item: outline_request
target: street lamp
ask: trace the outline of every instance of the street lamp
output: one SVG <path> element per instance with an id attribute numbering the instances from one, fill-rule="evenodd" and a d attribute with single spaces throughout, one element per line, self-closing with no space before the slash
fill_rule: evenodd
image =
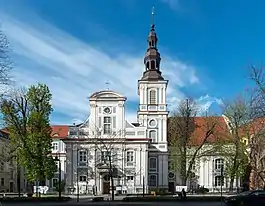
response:
<path id="1" fill-rule="evenodd" d="M 59 182 L 58 186 L 59 194 L 59 198 L 61 198 L 61 163 L 60 158 L 60 154 L 59 152 L 56 156 L 55 160 L 57 161 L 59 165 L 59 170 L 58 168 L 59 172 Z"/>
<path id="2" fill-rule="evenodd" d="M 77 189 L 77 202 L 79 202 L 79 173 L 78 169 L 79 163 L 78 164 L 79 157 L 78 159 L 79 154 L 79 150 L 77 148 L 77 157 L 76 162 L 77 160 L 76 174 Z"/>

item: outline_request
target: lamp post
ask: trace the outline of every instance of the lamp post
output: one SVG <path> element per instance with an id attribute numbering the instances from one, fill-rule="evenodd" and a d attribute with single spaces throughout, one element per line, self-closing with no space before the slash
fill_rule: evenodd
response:
<path id="1" fill-rule="evenodd" d="M 61 185 L 61 163 L 60 158 L 60 154 L 59 152 L 56 156 L 56 161 L 57 161 L 59 165 L 58 169 L 59 171 L 59 178 L 58 189 L 59 191 L 58 190 L 59 194 L 59 198 L 61 199 L 61 188 L 62 190 Z"/>
<path id="2" fill-rule="evenodd" d="M 222 188 L 223 190 L 222 186 L 223 188 L 223 181 L 224 183 L 223 178 L 224 176 L 223 171 L 224 167 L 223 169 L 223 164 L 221 167 L 221 186 L 220 191 L 221 189 L 220 193 L 221 191 L 221 202 L 222 200 L 223 192 Z"/>
<path id="3" fill-rule="evenodd" d="M 77 189 L 77 202 L 79 202 L 79 178 L 78 165 L 79 167 L 78 161 L 78 157 L 79 151 L 77 148 L 77 155 L 76 153 L 77 157 L 76 160 L 77 164 L 76 171 L 76 175 Z"/>
<path id="4" fill-rule="evenodd" d="M 143 183 L 143 198 L 145 195 L 145 179 L 143 174 L 143 181 L 142 179 Z"/>

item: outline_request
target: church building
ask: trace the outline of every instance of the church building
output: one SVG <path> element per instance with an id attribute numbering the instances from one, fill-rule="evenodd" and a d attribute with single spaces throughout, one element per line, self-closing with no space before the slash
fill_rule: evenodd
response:
<path id="1" fill-rule="evenodd" d="M 167 127 L 168 112 L 166 101 L 166 93 L 168 80 L 165 80 L 160 69 L 161 58 L 157 48 L 158 39 L 155 30 L 155 25 L 152 23 L 148 38 L 148 47 L 144 59 L 144 71 L 138 82 L 139 106 L 137 116 L 138 122 L 134 123 L 130 122 L 125 119 L 125 112 L 126 97 L 114 91 L 109 90 L 99 91 L 94 93 L 89 97 L 90 107 L 90 116 L 84 123 L 77 125 L 69 126 L 68 137 L 63 139 L 65 146 L 66 159 L 65 174 L 66 188 L 69 193 L 79 193 L 110 194 L 113 183 L 115 192 L 123 194 L 130 193 L 139 193 L 146 192 L 153 189 L 168 190 L 168 160 Z"/>

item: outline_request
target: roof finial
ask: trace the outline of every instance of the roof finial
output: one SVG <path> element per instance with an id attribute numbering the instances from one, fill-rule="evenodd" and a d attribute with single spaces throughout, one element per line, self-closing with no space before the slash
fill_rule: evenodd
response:
<path id="1" fill-rule="evenodd" d="M 152 14 L 151 19 L 151 29 L 154 29 L 155 23 L 155 6 L 153 6 L 152 9 L 151 16 Z"/>
<path id="2" fill-rule="evenodd" d="M 108 81 L 105 82 L 107 88 L 105 89 L 109 90 L 109 86 L 110 82 Z"/>

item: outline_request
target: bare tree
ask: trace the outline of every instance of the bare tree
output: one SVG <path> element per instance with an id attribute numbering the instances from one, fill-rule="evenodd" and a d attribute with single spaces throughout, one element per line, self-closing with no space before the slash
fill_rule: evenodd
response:
<path id="1" fill-rule="evenodd" d="M 238 188 L 238 178 L 244 176 L 245 172 L 248 162 L 247 154 L 245 145 L 242 141 L 242 127 L 248 124 L 250 120 L 250 114 L 249 105 L 245 99 L 240 97 L 229 103 L 225 106 L 223 114 L 225 115 L 228 120 L 228 123 L 230 131 L 230 141 L 231 147 L 227 147 L 227 151 L 222 151 L 227 154 L 227 166 L 226 170 L 228 175 L 230 179 L 230 191 L 234 190 L 233 189 L 235 179 Z"/>
<path id="2" fill-rule="evenodd" d="M 250 163 L 251 169 L 249 177 L 250 187 L 250 189 L 260 188 L 264 187 L 265 181 L 265 153 L 264 149 L 265 145 L 265 118 L 256 118 L 248 124 L 243 127 L 243 132 L 248 142 L 249 161 Z"/>
<path id="3" fill-rule="evenodd" d="M 250 157 L 251 172 L 250 177 L 250 188 L 261 188 L 261 182 L 265 186 L 265 155 L 264 151 L 265 141 L 264 125 L 265 121 L 265 67 L 257 68 L 253 66 L 251 68 L 251 73 L 250 78 L 255 84 L 254 90 L 253 90 L 251 98 L 251 110 L 252 122 L 248 126 L 249 149 Z"/>
<path id="4" fill-rule="evenodd" d="M 96 131 L 94 131 L 95 137 L 93 141 L 93 144 L 95 148 L 96 154 L 96 167 L 107 171 L 108 176 L 110 181 L 112 199 L 113 201 L 115 196 L 114 192 L 115 188 L 114 182 L 114 178 L 119 177 L 119 172 L 122 167 L 124 158 L 124 154 L 123 154 L 125 147 L 125 142 L 124 131 L 112 132 L 107 132 L 107 134 L 103 135 L 102 131 L 100 129 L 96 129 Z"/>
<path id="5" fill-rule="evenodd" d="M 192 169 L 195 164 L 196 159 L 199 155 L 203 147 L 208 141 L 211 137 L 215 135 L 215 130 L 218 124 L 218 121 L 216 117 L 208 117 L 207 115 L 204 117 L 196 117 L 197 111 L 199 109 L 194 101 L 188 99 L 185 101 L 180 102 L 178 109 L 174 113 L 172 117 L 170 117 L 168 124 L 168 129 L 169 141 L 170 147 L 171 163 L 170 167 L 177 172 L 177 170 L 180 174 L 182 185 L 186 185 L 188 179 L 194 178 L 194 174 L 192 171 Z M 196 119 L 200 119 L 200 124 L 196 123 Z M 199 130 L 199 133 L 195 132 Z"/>

